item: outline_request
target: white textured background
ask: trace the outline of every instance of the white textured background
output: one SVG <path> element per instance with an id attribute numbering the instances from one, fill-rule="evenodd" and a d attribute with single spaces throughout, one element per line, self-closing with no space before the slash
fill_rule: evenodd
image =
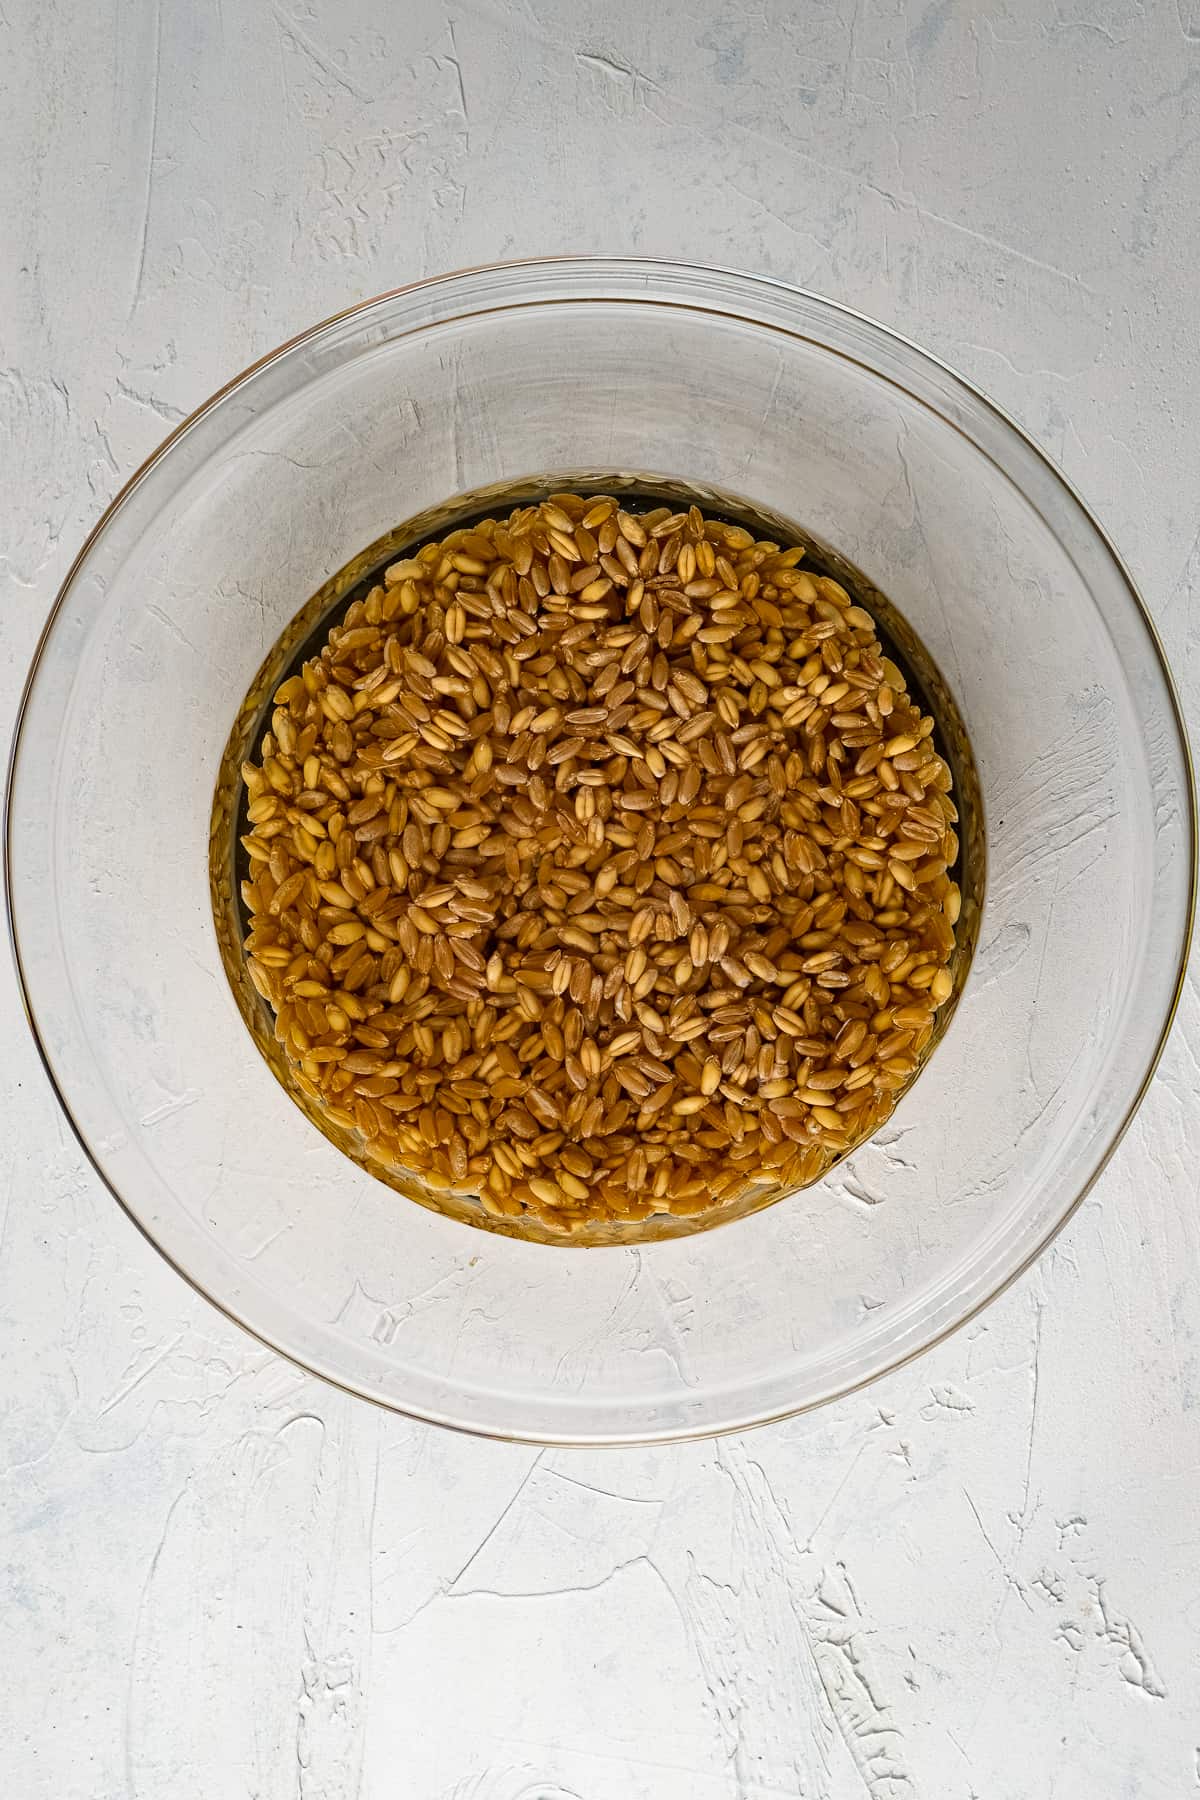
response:
<path id="1" fill-rule="evenodd" d="M 1151 1096 L 1108 1174 L 1036 1272 L 951 1343 L 865 1395 L 743 1440 L 650 1452 L 533 1453 L 412 1426 L 340 1397 L 253 1346 L 162 1267 L 84 1166 L 35 1063 L 6 962 L 0 970 L 0 1791 L 13 1800 L 625 1800 L 1177 1800 L 1200 1794 L 1200 1230 L 1200 1014 L 1193 985 Z M 384 287 L 464 263 L 549 250 L 631 250 L 742 265 L 810 285 L 899 327 L 975 377 L 1044 442 L 1113 531 L 1155 611 L 1194 717 L 1200 698 L 1200 340 L 1200 0 L 746 0 L 454 0 L 89 0 L 2 0 L 0 166 L 5 248 L 0 261 L 0 698 L 4 731 L 54 587 L 99 508 L 174 422 L 237 369 L 296 329 Z"/>

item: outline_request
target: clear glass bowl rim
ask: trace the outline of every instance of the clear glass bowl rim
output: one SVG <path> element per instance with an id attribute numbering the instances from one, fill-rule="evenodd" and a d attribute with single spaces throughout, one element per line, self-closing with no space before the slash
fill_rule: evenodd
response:
<path id="1" fill-rule="evenodd" d="M 470 265 L 379 292 L 306 328 L 247 365 L 182 419 L 123 484 L 89 531 L 67 571 L 40 632 L 18 703 L 6 767 L 2 854 L 6 928 L 21 1002 L 37 1052 L 59 1106 L 93 1171 L 141 1235 L 189 1286 L 228 1320 L 277 1355 L 347 1393 L 407 1417 L 427 1419 L 382 1396 L 349 1385 L 273 1340 L 208 1289 L 163 1246 L 108 1178 L 77 1120 L 55 1073 L 36 1014 L 17 932 L 12 879 L 13 784 L 28 707 L 54 627 L 94 546 L 149 474 L 188 432 L 262 372 L 313 345 L 342 326 L 408 296 L 466 287 L 467 303 L 459 313 L 439 313 L 438 325 L 492 311 L 470 284 L 493 282 L 495 309 L 553 303 L 581 304 L 615 298 L 632 303 L 673 304 L 814 342 L 827 354 L 858 362 L 849 350 L 799 328 L 789 330 L 753 311 L 755 294 L 799 306 L 857 334 L 918 384 L 911 388 L 875 360 L 860 363 L 867 373 L 929 408 L 955 429 L 963 429 L 919 389 L 922 375 L 981 413 L 1029 459 L 1046 495 L 1066 504 L 1116 572 L 1159 667 L 1171 708 L 1185 781 L 1188 864 L 1187 907 L 1169 1006 L 1136 1091 L 1103 1152 L 1071 1201 L 1027 1253 L 960 1316 L 882 1367 L 817 1397 L 757 1418 L 702 1429 L 623 1438 L 574 1436 L 561 1441 L 575 1445 L 638 1444 L 725 1435 L 792 1417 L 849 1395 L 917 1359 L 979 1316 L 1041 1257 L 1098 1182 L 1146 1096 L 1174 1022 L 1186 976 L 1196 912 L 1199 826 L 1195 770 L 1183 707 L 1158 629 L 1132 575 L 1107 532 L 1070 480 L 1008 412 L 938 356 L 851 306 L 773 277 L 729 267 L 649 257 L 560 255 L 531 257 Z M 553 1442 L 439 1417 L 434 1422 L 469 1435 L 514 1442 Z M 539 292 L 538 280 L 552 275 L 564 284 L 577 277 L 580 291 Z M 1022 496 L 1056 537 L 1035 492 L 1021 485 Z M 994 463 L 986 447 L 965 431 L 975 453 Z M 721 303 L 698 291 L 702 284 L 721 291 Z M 621 291 L 604 292 L 606 274 Z M 646 284 L 640 294 L 631 284 L 636 277 Z M 656 278 L 672 291 L 655 293 Z"/>

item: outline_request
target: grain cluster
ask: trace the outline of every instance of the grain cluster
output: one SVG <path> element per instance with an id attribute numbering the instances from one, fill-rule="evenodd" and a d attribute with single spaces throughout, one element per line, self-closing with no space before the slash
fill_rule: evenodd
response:
<path id="1" fill-rule="evenodd" d="M 949 873 L 958 852 L 950 774 L 867 614 L 836 581 L 801 568 L 803 554 L 692 510 L 627 513 L 614 498 L 561 495 L 451 534 L 391 567 L 277 694 L 258 762 L 247 763 L 247 961 L 296 1082 L 336 1126 L 360 1135 L 369 1154 L 442 1190 L 477 1195 L 488 1215 L 569 1234 L 590 1221 L 639 1221 L 656 1212 L 714 1218 L 756 1181 L 803 1185 L 884 1120 L 918 1067 L 946 998 L 960 894 Z"/>

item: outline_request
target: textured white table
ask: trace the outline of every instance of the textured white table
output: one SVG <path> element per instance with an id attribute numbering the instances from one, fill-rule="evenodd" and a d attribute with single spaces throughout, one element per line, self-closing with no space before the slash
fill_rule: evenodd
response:
<path id="1" fill-rule="evenodd" d="M 157 1261 L 91 1175 L 58 1115 L 24 1030 L 6 961 L 0 973 L 0 1500 L 1 1790 L 17 1800 L 822 1800 L 1181 1800 L 1200 1791 L 1200 1229 L 1200 1010 L 1191 989 L 1156 1083 L 1114 1166 L 1038 1269 L 938 1352 L 845 1404 L 742 1440 L 642 1453 L 531 1453 L 403 1423 L 331 1392 L 242 1338 Z M 1200 440 L 1200 3 L 1196 0 L 876 0 L 557 3 L 552 0 L 345 0 L 5 1 L 0 38 L 11 93 L 0 113 L 0 175 L 6 231 L 0 335 L 0 692 L 5 726 L 55 585 L 96 512 L 172 423 L 238 368 L 293 331 L 378 289 L 464 263 L 547 250 L 635 250 L 755 267 L 837 296 L 912 335 L 979 380 L 1043 441 L 1109 525 L 1149 597 L 1190 706 L 1200 705 L 1197 444 Z"/>

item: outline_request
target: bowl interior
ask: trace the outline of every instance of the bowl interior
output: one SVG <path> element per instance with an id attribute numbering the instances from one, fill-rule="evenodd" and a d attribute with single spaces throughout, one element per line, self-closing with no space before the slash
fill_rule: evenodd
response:
<path id="1" fill-rule="evenodd" d="M 29 692 L 10 789 L 10 891 L 22 975 L 50 1070 L 92 1157 L 131 1213 L 188 1278 L 264 1339 L 351 1388 L 409 1411 L 501 1435 L 568 1440 L 668 1436 L 745 1424 L 814 1403 L 894 1365 L 967 1315 L 1038 1251 L 1102 1164 L 1138 1098 L 1172 1009 L 1188 928 L 1193 867 L 1189 772 L 1168 678 L 1125 574 L 1076 500 L 1010 426 L 947 372 L 878 329 L 787 289 L 703 272 L 559 264 L 461 277 L 377 302 L 277 355 L 189 424 L 112 511 L 66 585 Z M 212 789 L 237 707 L 268 652 L 309 594 L 397 523 L 464 493 L 537 470 L 647 471 L 750 497 L 839 549 L 899 607 L 944 674 L 971 737 L 987 819 L 989 878 L 979 953 L 945 1040 L 885 1130 L 817 1186 L 748 1219 L 680 1241 L 568 1254 L 485 1234 L 407 1203 L 335 1150 L 282 1092 L 245 1028 L 218 956 L 205 872 Z"/>

